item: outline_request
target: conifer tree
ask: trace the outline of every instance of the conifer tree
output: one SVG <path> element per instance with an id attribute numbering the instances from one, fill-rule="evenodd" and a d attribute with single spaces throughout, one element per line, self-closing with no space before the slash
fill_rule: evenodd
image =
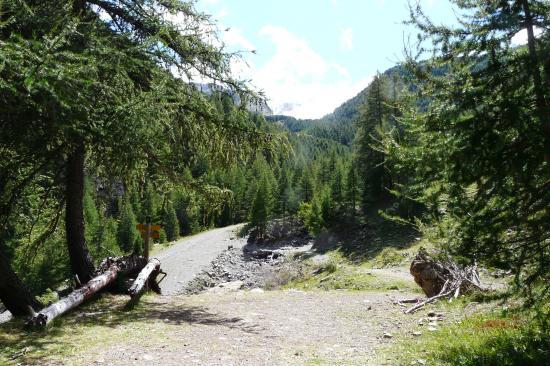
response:
<path id="1" fill-rule="evenodd" d="M 255 228 L 258 232 L 260 237 L 265 236 L 267 222 L 269 215 L 269 199 L 270 201 L 267 178 L 263 177 L 260 181 L 253 201 L 251 210 L 250 215 L 250 225 Z"/>
<path id="2" fill-rule="evenodd" d="M 357 175 L 355 167 L 352 162 L 348 168 L 346 178 L 346 186 L 345 193 L 348 209 L 348 214 L 353 218 L 355 218 L 356 212 L 357 202 L 359 193 L 359 189 Z"/>
<path id="3" fill-rule="evenodd" d="M 362 189 L 361 200 L 364 211 L 373 203 L 383 199 L 384 193 L 384 157 L 382 153 L 376 149 L 382 137 L 379 132 L 387 121 L 389 114 L 384 88 L 384 77 L 378 73 L 369 86 L 366 94 L 365 101 L 361 108 L 361 112 L 357 124 L 357 133 L 355 142 L 356 150 L 357 173 L 360 177 L 360 181 Z"/>
<path id="4" fill-rule="evenodd" d="M 175 193 L 173 206 L 177 217 L 179 229 L 179 235 L 183 236 L 188 235 L 192 232 L 190 215 L 189 214 L 188 209 L 191 203 L 191 199 L 189 195 L 179 191 Z"/>
<path id="5" fill-rule="evenodd" d="M 100 249 L 100 220 L 99 215 L 93 196 L 93 188 L 90 182 L 88 180 L 85 185 L 84 195 L 83 200 L 84 216 L 85 228 L 85 236 L 87 244 L 92 247 L 92 251 L 96 256 L 99 255 Z"/>
<path id="6" fill-rule="evenodd" d="M 337 165 L 334 172 L 330 189 L 332 200 L 335 206 L 343 202 L 343 185 L 342 183 L 343 179 L 342 174 L 341 167 Z"/>
<path id="7" fill-rule="evenodd" d="M 395 166 L 409 175 L 410 183 L 401 187 L 400 193 L 425 204 L 448 250 L 471 260 L 484 261 L 491 265 L 514 269 L 517 283 L 530 296 L 533 283 L 545 283 L 543 293 L 548 294 L 549 287 L 547 277 L 550 266 L 548 243 L 550 235 L 550 191 L 549 187 L 550 115 L 547 104 L 550 97 L 550 31 L 550 2 L 534 0 L 495 1 L 456 1 L 459 19 L 455 28 L 433 24 L 420 7 L 413 8 L 411 23 L 419 29 L 419 39 L 423 46 L 432 45 L 432 59 L 420 62 L 410 56 L 407 64 L 416 86 L 417 100 L 403 110 L 404 136 L 398 143 L 391 139 L 384 144 Z M 513 48 L 512 39 L 520 31 L 527 31 L 527 45 Z M 534 37 L 534 25 L 545 30 L 538 38 Z"/>
<path id="8" fill-rule="evenodd" d="M 286 215 L 289 211 L 289 207 L 291 191 L 289 172 L 286 167 L 282 167 L 281 172 L 278 183 L 277 194 L 277 213 L 282 215 Z"/>
<path id="9" fill-rule="evenodd" d="M 173 241 L 177 239 L 180 231 L 179 226 L 177 215 L 172 202 L 168 201 L 165 206 L 163 217 L 164 230 L 165 230 L 168 241 Z"/>
<path id="10" fill-rule="evenodd" d="M 141 238 L 139 233 L 136 228 L 137 222 L 133 211 L 130 203 L 128 200 L 124 200 L 122 203 L 121 217 L 120 218 L 117 231 L 117 237 L 118 243 L 123 252 L 128 253 L 133 251 L 137 243 Z"/>
<path id="11" fill-rule="evenodd" d="M 304 202 L 309 202 L 313 199 L 314 187 L 310 171 L 304 171 L 300 181 L 300 189 L 301 197 Z"/>

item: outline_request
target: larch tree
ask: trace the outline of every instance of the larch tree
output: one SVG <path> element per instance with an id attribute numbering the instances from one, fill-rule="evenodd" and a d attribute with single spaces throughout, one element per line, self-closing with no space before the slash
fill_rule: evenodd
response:
<path id="1" fill-rule="evenodd" d="M 271 196 L 270 198 L 269 184 L 267 179 L 264 175 L 259 182 L 257 188 L 252 205 L 249 219 L 250 221 L 250 225 L 257 230 L 260 238 L 262 238 L 265 236 L 267 224 L 270 212 L 270 207 L 269 203 Z"/>
<path id="2" fill-rule="evenodd" d="M 271 137 L 236 118 L 228 119 L 220 117 L 207 99 L 189 81 L 198 75 L 220 85 L 245 100 L 249 93 L 244 84 L 232 78 L 230 72 L 231 55 L 216 45 L 217 29 L 208 16 L 196 11 L 191 3 L 174 0 L 162 1 L 137 0 L 132 2 L 107 0 L 21 1 L 1 1 L 2 24 L 0 28 L 0 72 L 1 148 L 0 155 L 2 189 L 0 214 L 4 227 L 26 190 L 45 175 L 51 176 L 52 190 L 62 192 L 59 201 L 65 204 L 64 220 L 68 252 L 73 273 L 84 283 L 94 276 L 95 269 L 86 244 L 83 203 L 85 170 L 89 169 L 96 174 L 127 181 L 142 175 L 153 166 L 163 177 L 205 194 L 216 195 L 218 190 L 198 182 L 182 180 L 179 176 L 189 161 L 201 156 L 218 165 L 233 161 L 260 146 L 269 145 Z M 29 307 L 27 303 L 18 308 Z"/>
<path id="3" fill-rule="evenodd" d="M 385 93 L 384 77 L 378 73 L 369 86 L 366 93 L 365 100 L 360 110 L 360 115 L 357 122 L 357 131 L 355 140 L 357 168 L 357 173 L 360 178 L 360 183 L 362 190 L 361 198 L 363 210 L 367 210 L 374 202 L 377 202 L 384 198 L 385 193 L 384 164 L 384 156 L 377 147 L 381 138 L 379 132 L 389 116 L 388 100 Z"/>
<path id="4" fill-rule="evenodd" d="M 411 23 L 420 30 L 418 56 L 431 55 L 430 60 L 419 62 L 411 52 L 407 65 L 415 79 L 417 101 L 405 109 L 401 121 L 405 126 L 403 139 L 386 141 L 385 146 L 394 166 L 412 174 L 410 183 L 401 187 L 400 193 L 425 204 L 431 221 L 436 223 L 448 249 L 472 261 L 482 261 L 494 266 L 513 269 L 516 274 L 516 283 L 529 295 L 538 295 L 530 290 L 538 288 L 542 297 L 547 296 L 549 288 L 548 275 L 550 260 L 550 208 L 549 114 L 547 104 L 550 92 L 550 5 L 548 1 L 526 0 L 504 1 L 473 0 L 454 1 L 460 18 L 456 28 L 434 24 L 418 6 L 411 9 Z M 527 45 L 514 45 L 511 40 L 520 32 L 527 32 Z M 539 29 L 541 34 L 535 38 L 535 29 Z M 543 283 L 542 288 L 531 285 Z"/>

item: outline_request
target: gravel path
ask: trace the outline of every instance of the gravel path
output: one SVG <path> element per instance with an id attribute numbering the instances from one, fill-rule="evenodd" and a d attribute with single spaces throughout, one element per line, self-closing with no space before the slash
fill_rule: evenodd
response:
<path id="1" fill-rule="evenodd" d="M 417 324 L 419 317 L 426 317 L 425 312 L 410 316 L 403 314 L 402 307 L 393 304 L 393 297 L 406 297 L 413 294 L 397 292 L 322 291 L 304 292 L 295 290 L 258 292 L 241 290 L 236 292 L 210 293 L 188 296 L 154 296 L 143 298 L 141 302 L 146 308 L 132 311 L 132 319 L 128 319 L 128 313 L 117 310 L 123 308 L 126 299 L 122 297 L 112 304 L 110 316 L 104 316 L 100 326 L 82 331 L 80 336 L 86 339 L 97 339 L 102 335 L 103 341 L 83 348 L 68 344 L 60 344 L 66 349 L 75 348 L 61 360 L 54 358 L 40 364 L 50 366 L 82 366 L 86 365 L 141 366 L 159 365 L 168 366 L 191 365 L 220 366 L 300 366 L 323 365 L 376 366 L 392 364 L 391 355 L 381 356 L 379 348 L 391 345 L 400 339 L 413 337 L 412 332 L 427 332 L 426 326 Z M 77 346 L 83 342 L 71 339 Z M 105 337 L 103 329 L 107 329 L 109 337 Z"/>
<path id="2" fill-rule="evenodd" d="M 235 232 L 243 226 L 240 224 L 218 229 L 215 229 L 186 238 L 180 240 L 168 248 L 154 256 L 160 260 L 162 269 L 168 274 L 161 284 L 161 288 L 164 295 L 172 295 L 180 293 L 187 284 L 191 280 L 213 261 L 215 258 L 230 246 L 234 248 L 241 248 L 246 244 L 246 240 L 236 236 Z"/>

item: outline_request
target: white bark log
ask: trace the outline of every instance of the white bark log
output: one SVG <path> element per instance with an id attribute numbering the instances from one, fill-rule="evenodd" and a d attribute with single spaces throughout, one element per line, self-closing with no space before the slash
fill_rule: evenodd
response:
<path id="1" fill-rule="evenodd" d="M 68 296 L 45 308 L 31 317 L 25 324 L 29 326 L 44 326 L 48 324 L 57 317 L 77 307 L 110 284 L 114 283 L 119 273 L 125 274 L 138 272 L 144 266 L 145 262 L 144 258 L 134 255 L 117 258 L 107 258 L 100 266 L 101 274 L 91 279 L 88 283 L 70 293 Z"/>
<path id="2" fill-rule="evenodd" d="M 153 259 L 149 260 L 148 264 L 143 268 L 134 282 L 128 291 L 128 292 L 132 298 L 137 296 L 144 290 L 149 279 L 153 273 L 157 273 L 160 269 L 160 261 L 154 257 Z"/>

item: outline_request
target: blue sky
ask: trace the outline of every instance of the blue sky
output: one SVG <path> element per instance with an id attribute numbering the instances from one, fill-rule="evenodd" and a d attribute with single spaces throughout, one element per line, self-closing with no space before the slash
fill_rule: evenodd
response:
<path id="1" fill-rule="evenodd" d="M 343 102 L 355 95 L 367 85 L 377 71 L 382 72 L 403 59 L 404 40 L 410 35 L 414 36 L 417 32 L 401 23 L 408 18 L 408 0 L 198 0 L 196 5 L 199 10 L 212 15 L 219 23 L 221 29 L 230 29 L 221 32 L 220 37 L 229 50 L 256 50 L 255 54 L 245 53 L 243 62 L 234 62 L 234 71 L 239 77 L 252 79 L 252 85 L 264 91 L 274 112 L 302 118 L 317 118 L 331 112 Z M 449 23 L 455 20 L 449 0 L 420 0 L 421 4 L 427 13 L 437 22 Z"/>

